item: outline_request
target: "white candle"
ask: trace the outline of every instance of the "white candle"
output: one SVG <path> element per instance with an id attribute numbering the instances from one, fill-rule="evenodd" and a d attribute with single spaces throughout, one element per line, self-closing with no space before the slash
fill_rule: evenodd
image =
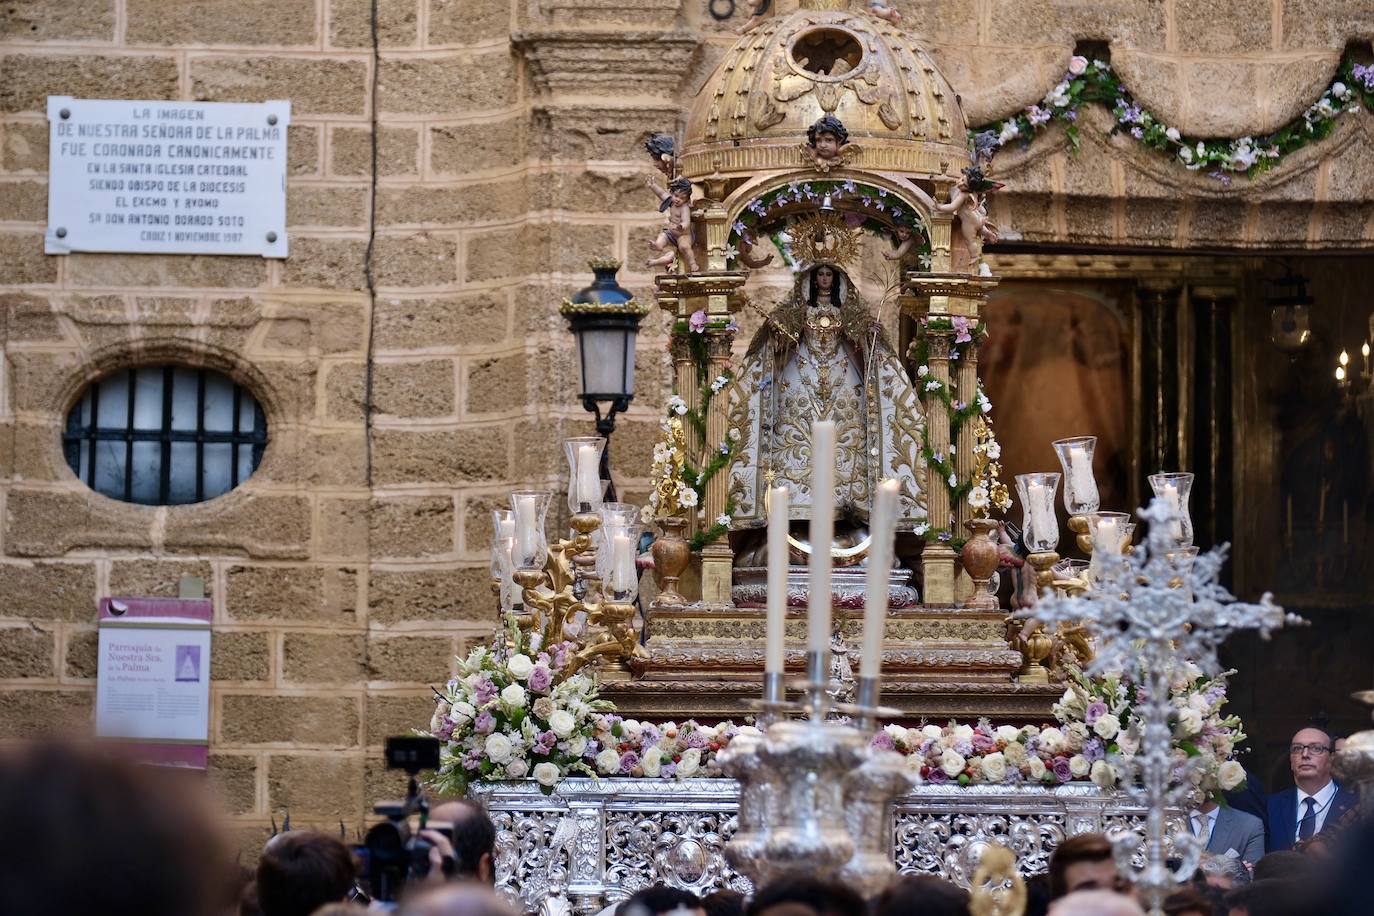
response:
<path id="1" fill-rule="evenodd" d="M 1092 469 L 1091 462 L 1085 449 L 1080 446 L 1071 446 L 1068 451 L 1070 466 L 1070 478 L 1072 482 L 1074 499 L 1079 504 L 1095 504 L 1100 500 Z"/>
<path id="2" fill-rule="evenodd" d="M 874 503 L 869 527 L 871 539 L 868 560 L 866 598 L 862 638 L 862 652 L 860 674 L 861 678 L 877 678 L 880 672 L 885 623 L 888 607 L 891 571 L 893 560 L 896 512 L 899 484 L 897 480 L 889 479 L 880 483 Z"/>
<path id="3" fill-rule="evenodd" d="M 498 521 L 498 527 L 495 533 L 495 537 L 497 541 L 516 537 L 516 524 L 514 515 L 500 517 Z"/>
<path id="4" fill-rule="evenodd" d="M 1037 542 L 1045 542 L 1053 532 L 1057 544 L 1057 525 L 1054 518 L 1052 507 L 1053 493 L 1045 485 L 1037 483 L 1029 483 L 1027 490 L 1030 504 L 1027 508 L 1030 516 L 1030 526 L 1031 530 L 1025 539 Z"/>
<path id="5" fill-rule="evenodd" d="M 578 503 L 593 505 L 599 502 L 601 492 L 597 451 L 593 445 L 583 444 L 578 447 L 577 458 L 577 481 L 576 494 Z"/>
<path id="6" fill-rule="evenodd" d="M 767 543 L 768 561 L 765 672 L 782 674 L 785 666 L 785 624 L 786 618 L 789 563 L 788 535 L 789 529 L 789 492 L 786 487 L 771 488 L 769 499 L 768 535 Z"/>
<path id="7" fill-rule="evenodd" d="M 809 570 L 808 613 L 808 650 L 827 654 L 830 645 L 832 588 L 831 583 L 834 499 L 835 449 L 835 424 L 831 421 L 815 421 L 812 427 L 811 517 L 809 539 L 811 551 Z"/>
<path id="8" fill-rule="evenodd" d="M 630 591 L 634 588 L 635 570 L 633 545 L 629 535 L 617 534 L 612 536 L 611 553 L 611 590 L 622 594 Z"/>
<path id="9" fill-rule="evenodd" d="M 538 512 L 537 497 L 533 495 L 519 495 L 514 500 L 516 536 L 516 557 L 519 562 L 527 561 L 533 558 L 538 551 L 537 516 Z"/>
<path id="10" fill-rule="evenodd" d="M 1161 497 L 1174 514 L 1174 518 L 1170 521 L 1170 535 L 1176 541 L 1182 541 L 1184 534 L 1182 519 L 1182 509 L 1178 489 L 1176 484 L 1169 482 L 1162 487 Z"/>

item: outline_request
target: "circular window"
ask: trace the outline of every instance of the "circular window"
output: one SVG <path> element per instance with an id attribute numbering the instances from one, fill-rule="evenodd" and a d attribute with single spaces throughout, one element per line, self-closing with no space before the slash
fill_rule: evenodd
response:
<path id="1" fill-rule="evenodd" d="M 263 410 L 251 394 L 226 376 L 215 371 L 175 365 L 157 365 L 119 370 L 91 384 L 70 412 L 63 438 L 65 456 L 73 472 L 92 489 L 117 500 L 152 505 L 187 504 L 211 499 L 236 487 L 257 469 L 268 438 Z"/>
<path id="2" fill-rule="evenodd" d="M 817 28 L 803 34 L 797 38 L 791 49 L 791 55 L 794 62 L 801 69 L 816 76 L 838 78 L 856 69 L 863 59 L 864 50 L 857 38 L 848 32 L 831 28 Z"/>

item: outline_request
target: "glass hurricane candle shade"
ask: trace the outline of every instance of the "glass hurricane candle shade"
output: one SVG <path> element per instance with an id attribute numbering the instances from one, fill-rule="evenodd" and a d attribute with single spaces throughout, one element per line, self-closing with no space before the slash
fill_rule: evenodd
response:
<path id="1" fill-rule="evenodd" d="M 1061 475 L 1056 472 L 1016 475 L 1016 485 L 1023 510 L 1022 539 L 1027 550 L 1033 553 L 1043 553 L 1056 550 L 1059 539 L 1059 527 L 1054 505 L 1055 495 Z"/>
<path id="2" fill-rule="evenodd" d="M 602 501 L 604 490 L 600 475 L 601 456 L 607 441 L 601 437 L 572 437 L 564 441 L 565 452 L 569 466 L 568 504 L 572 514 L 595 513 Z"/>
<path id="3" fill-rule="evenodd" d="M 515 533 L 512 554 L 512 564 L 514 569 L 523 571 L 542 570 L 548 555 L 548 543 L 545 531 L 546 515 L 552 500 L 552 494 L 548 491 L 519 490 L 512 492 L 510 496 L 515 522 Z"/>
<path id="4" fill-rule="evenodd" d="M 608 601 L 621 604 L 632 603 L 637 593 L 638 573 L 636 562 L 641 526 L 636 524 L 602 526 L 604 549 L 598 552 L 597 561 L 598 572 L 601 578 L 603 596 Z"/>
<path id="5" fill-rule="evenodd" d="M 1189 497 L 1194 478 L 1192 473 L 1161 473 L 1150 475 L 1148 479 L 1156 497 L 1163 500 L 1176 515 L 1176 519 L 1168 523 L 1170 539 L 1176 547 L 1187 547 L 1192 545 L 1194 540 L 1194 531 L 1189 509 Z"/>
<path id="6" fill-rule="evenodd" d="M 1100 505 L 1100 497 L 1092 467 L 1097 438 L 1090 436 L 1057 440 L 1052 443 L 1061 464 L 1064 476 L 1064 504 L 1069 516 L 1087 515 L 1097 511 Z"/>
<path id="7" fill-rule="evenodd" d="M 496 509 L 492 511 L 493 521 L 493 532 L 491 564 L 491 574 L 494 579 L 501 579 L 502 559 L 499 554 L 502 549 L 501 542 L 508 539 L 513 539 L 515 535 L 515 519 L 513 510 L 503 509 Z"/>
<path id="8" fill-rule="evenodd" d="M 520 594 L 520 586 L 513 581 L 514 568 L 511 555 L 515 545 L 515 537 L 496 538 L 492 544 L 493 562 L 493 576 L 500 584 L 499 597 L 500 609 L 503 614 L 511 612 L 517 604 L 523 604 Z"/>

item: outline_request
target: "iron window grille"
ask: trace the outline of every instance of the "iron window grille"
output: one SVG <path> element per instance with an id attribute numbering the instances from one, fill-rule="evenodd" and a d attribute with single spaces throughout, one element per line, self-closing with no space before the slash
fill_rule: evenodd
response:
<path id="1" fill-rule="evenodd" d="M 174 505 L 206 501 L 235 488 L 258 468 L 268 439 L 264 413 L 254 397 L 230 378 L 216 371 L 175 365 L 159 365 L 122 369 L 90 384 L 68 416 L 63 441 L 65 458 L 73 471 L 88 487 L 117 500 L 150 505 Z"/>

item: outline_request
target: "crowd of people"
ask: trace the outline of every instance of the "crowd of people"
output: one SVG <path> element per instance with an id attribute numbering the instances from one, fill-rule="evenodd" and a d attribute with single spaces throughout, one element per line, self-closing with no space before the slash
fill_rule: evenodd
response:
<path id="1" fill-rule="evenodd" d="M 423 840 L 392 900 L 372 900 L 376 871 L 340 838 L 305 830 L 273 835 L 254 864 L 235 864 L 201 780 L 193 774 L 138 765 L 99 752 L 43 743 L 0 753 L 0 913 L 27 916 L 345 916 L 387 909 L 403 916 L 518 916 L 509 899 L 495 890 L 497 830 L 482 806 L 464 798 L 436 803 L 416 836 Z M 1189 828 L 1207 847 L 1198 870 L 1168 898 L 1164 911 L 1172 916 L 1335 916 L 1368 912 L 1369 865 L 1374 864 L 1374 824 L 1361 820 L 1356 796 L 1330 779 L 1331 736 L 1311 727 L 1297 732 L 1289 747 L 1295 787 L 1270 797 L 1252 791 L 1221 807 L 1205 806 L 1189 813 Z M 810 875 L 793 875 L 765 883 L 750 898 L 723 889 L 703 897 L 661 884 L 651 885 L 602 911 L 601 916 L 961 916 L 972 913 L 969 891 L 934 875 L 901 876 L 884 888 L 860 888 Z M 1026 916 L 1131 916 L 1145 912 L 1117 866 L 1108 836 L 1090 832 L 1066 838 L 1054 850 L 1047 872 L 1026 880 Z"/>

